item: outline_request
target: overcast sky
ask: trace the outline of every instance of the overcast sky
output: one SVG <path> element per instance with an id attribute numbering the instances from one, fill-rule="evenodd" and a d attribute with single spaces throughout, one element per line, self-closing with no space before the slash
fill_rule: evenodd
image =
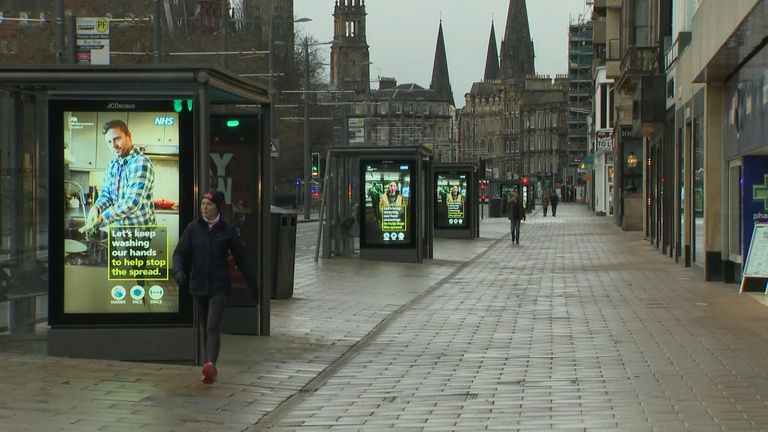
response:
<path id="1" fill-rule="evenodd" d="M 473 82 L 482 81 L 492 19 L 495 24 L 498 48 L 504 35 L 509 0 L 366 0 L 367 40 L 370 52 L 370 72 L 372 81 L 379 76 L 395 77 L 399 83 L 415 83 L 427 88 L 430 84 L 439 23 L 442 19 L 451 83 L 456 103 L 459 107 L 464 106 L 464 94 L 469 91 Z M 567 73 L 567 35 L 569 20 L 578 18 L 585 10 L 585 0 L 527 0 L 530 27 L 536 54 L 535 66 L 537 73 L 550 75 Z M 311 22 L 297 24 L 301 29 L 322 42 L 333 40 L 333 16 L 334 0 L 294 0 L 294 11 L 296 18 L 312 18 Z M 328 49 L 325 56 L 330 61 Z M 372 89 L 379 85 L 372 82 Z"/>

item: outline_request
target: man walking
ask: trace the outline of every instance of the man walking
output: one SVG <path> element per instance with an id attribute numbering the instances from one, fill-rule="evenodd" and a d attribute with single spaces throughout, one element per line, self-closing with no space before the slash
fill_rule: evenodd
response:
<path id="1" fill-rule="evenodd" d="M 511 236 L 512 242 L 519 244 L 520 236 L 520 229 L 521 221 L 526 219 L 526 214 L 521 202 L 517 194 L 513 193 L 508 206 L 509 210 L 509 217 L 511 229 Z"/>
<path id="2" fill-rule="evenodd" d="M 550 194 L 549 202 L 552 208 L 552 217 L 556 216 L 557 207 L 559 202 L 559 198 L 556 192 L 554 191 Z"/>

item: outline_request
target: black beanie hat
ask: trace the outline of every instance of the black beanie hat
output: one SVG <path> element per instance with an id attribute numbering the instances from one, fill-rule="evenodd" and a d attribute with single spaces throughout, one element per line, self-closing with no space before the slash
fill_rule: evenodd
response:
<path id="1" fill-rule="evenodd" d="M 219 213 L 221 213 L 223 209 L 223 205 L 225 204 L 225 198 L 223 193 L 219 191 L 209 191 L 204 194 L 203 198 L 207 199 L 215 204 Z"/>

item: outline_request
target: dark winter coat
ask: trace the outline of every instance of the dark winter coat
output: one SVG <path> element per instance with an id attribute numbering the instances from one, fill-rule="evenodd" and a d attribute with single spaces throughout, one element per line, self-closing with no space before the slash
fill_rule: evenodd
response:
<path id="1" fill-rule="evenodd" d="M 509 220 L 515 221 L 522 220 L 526 220 L 526 213 L 524 209 L 520 200 L 515 201 L 513 200 L 509 202 Z"/>
<path id="2" fill-rule="evenodd" d="M 228 259 L 230 250 L 238 268 L 247 282 L 250 289 L 254 290 L 255 282 L 245 255 L 245 248 L 235 227 L 221 220 L 210 230 L 207 221 L 201 218 L 189 224 L 182 234 L 173 256 L 173 274 L 177 282 L 181 285 L 188 280 L 190 293 L 194 296 L 210 296 L 221 293 L 228 295 L 231 289 L 231 283 Z"/>
<path id="3" fill-rule="evenodd" d="M 556 208 L 559 202 L 559 198 L 557 194 L 555 193 L 554 193 L 550 195 L 549 201 L 551 206 Z"/>

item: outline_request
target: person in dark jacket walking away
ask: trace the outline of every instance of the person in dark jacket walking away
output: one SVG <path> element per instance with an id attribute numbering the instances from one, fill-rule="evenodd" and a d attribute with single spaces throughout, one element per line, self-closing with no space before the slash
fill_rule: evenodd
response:
<path id="1" fill-rule="evenodd" d="M 512 194 L 509 205 L 509 217 L 511 229 L 511 236 L 512 242 L 519 244 L 520 234 L 520 229 L 521 221 L 526 219 L 526 214 L 521 202 L 517 194 Z"/>
<path id="2" fill-rule="evenodd" d="M 228 259 L 230 251 L 237 266 L 252 291 L 255 286 L 243 245 L 236 228 L 222 219 L 221 212 L 225 199 L 221 191 L 209 191 L 203 197 L 200 204 L 201 216 L 198 220 L 191 222 L 183 232 L 173 255 L 173 275 L 181 288 L 188 281 L 190 294 L 193 296 L 201 325 L 204 330 L 205 363 L 202 368 L 202 383 L 212 384 L 217 374 L 216 364 L 220 347 L 220 326 L 231 289 L 231 284 Z"/>
<path id="3" fill-rule="evenodd" d="M 556 192 L 554 190 L 550 196 L 549 201 L 552 208 L 552 217 L 556 216 L 557 207 L 559 202 L 559 198 Z"/>
<path id="4" fill-rule="evenodd" d="M 543 211 L 543 217 L 546 217 L 549 205 L 549 198 L 547 194 L 546 193 L 542 193 L 541 203 Z"/>

